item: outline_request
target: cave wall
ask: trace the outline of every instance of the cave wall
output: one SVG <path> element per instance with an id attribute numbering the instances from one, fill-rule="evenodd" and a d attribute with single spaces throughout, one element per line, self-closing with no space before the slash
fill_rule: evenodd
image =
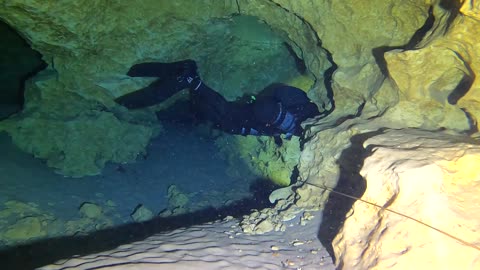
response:
<path id="1" fill-rule="evenodd" d="M 114 97 L 139 88 L 148 83 L 148 79 L 132 80 L 124 75 L 132 64 L 141 61 L 174 61 L 187 58 L 195 58 L 199 63 L 201 76 L 214 88 L 221 89 L 226 99 L 234 99 L 243 94 L 257 91 L 274 81 L 288 81 L 298 75 L 292 57 L 279 57 L 289 53 L 281 40 L 268 39 L 257 25 L 254 32 L 235 27 L 237 18 L 229 18 L 236 10 L 236 5 L 227 3 L 220 5 L 214 2 L 191 5 L 189 9 L 181 9 L 179 3 L 161 2 L 145 2 L 135 6 L 104 1 L 75 3 L 75 10 L 67 3 L 55 3 L 33 2 L 25 3 L 15 1 L 6 3 L 2 18 L 12 25 L 27 38 L 49 64 L 49 68 L 30 82 L 27 86 L 25 109 L 22 114 L 2 123 L 3 129 L 8 130 L 17 145 L 38 157 L 46 159 L 48 165 L 58 169 L 59 173 L 70 176 L 79 176 L 99 173 L 106 161 L 124 162 L 133 160 L 135 156 L 143 151 L 148 140 L 158 133 L 159 128 L 155 121 L 152 113 L 146 112 L 133 115 L 111 101 Z M 84 141 L 93 136 L 111 149 Z M 91 145 L 91 151 L 75 152 L 84 145 Z M 136 143 L 126 142 L 123 138 L 138 138 Z M 264 55 L 256 58 L 249 50 Z M 120 125 L 112 129 L 111 120 Z M 90 125 L 85 125 L 84 120 L 89 120 Z M 102 134 L 110 134 L 106 139 Z M 242 42 L 251 44 L 242 46 Z M 124 145 L 130 145 L 126 151 Z M 47 137 L 40 134 L 49 133 Z"/>
<path id="2" fill-rule="evenodd" d="M 144 1 L 133 3 L 123 3 L 99 0 L 95 1 L 65 1 L 60 3 L 55 1 L 1 1 L 0 18 L 12 26 L 27 39 L 49 65 L 46 70 L 31 80 L 27 86 L 25 111 L 0 125 L 12 135 L 14 142 L 24 150 L 47 160 L 49 165 L 58 169 L 61 174 L 78 176 L 98 173 L 107 160 L 128 161 L 144 150 L 147 141 L 162 129 L 153 124 L 153 114 L 146 111 L 137 116 L 112 103 L 114 98 L 136 89 L 147 83 L 148 79 L 130 79 L 124 75 L 132 63 L 150 60 L 172 61 L 188 58 L 199 58 L 201 66 L 217 48 L 209 46 L 216 40 L 208 40 L 211 35 L 204 26 L 238 13 L 255 16 L 264 21 L 276 31 L 305 62 L 310 74 L 316 79 L 315 88 L 308 93 L 316 103 L 327 108 L 332 107 L 325 88 L 323 73 L 331 66 L 326 49 L 332 53 L 332 57 L 339 67 L 332 79 L 337 102 L 336 118 L 355 112 L 360 104 L 377 88 L 382 77 L 370 54 L 372 47 L 391 46 L 406 43 L 414 30 L 420 27 L 425 19 L 427 4 L 422 1 L 415 1 L 400 5 L 393 1 L 373 1 L 368 4 L 359 4 L 354 1 L 334 2 L 297 3 L 293 4 L 287 1 L 205 1 L 201 3 L 160 1 Z M 114 129 L 109 129 L 111 144 L 116 150 L 93 151 L 79 159 L 73 150 L 86 143 L 80 138 L 87 138 L 98 132 L 106 133 L 101 119 L 118 119 L 118 128 L 125 130 L 120 134 L 116 134 Z M 138 142 L 122 155 L 117 155 L 119 145 L 132 145 L 123 143 L 123 137 L 137 137 Z M 212 75 L 217 66 L 199 72 L 206 75 L 206 82 L 219 87 L 221 80 Z M 45 127 L 51 135 L 46 138 L 37 138 Z M 76 127 L 65 134 L 65 125 L 67 121 Z M 371 9 L 380 9 L 379 16 L 371 16 Z M 71 123 L 90 119 L 90 125 Z M 410 12 L 408 19 L 401 19 L 403 12 Z M 227 59 L 216 61 L 229 67 Z M 232 99 L 240 94 L 226 92 Z M 217 31 L 223 30 L 221 23 Z M 62 144 L 58 140 L 69 141 Z"/>

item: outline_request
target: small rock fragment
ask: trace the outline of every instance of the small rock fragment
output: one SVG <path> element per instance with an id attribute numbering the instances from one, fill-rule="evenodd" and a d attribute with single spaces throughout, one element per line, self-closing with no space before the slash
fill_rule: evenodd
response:
<path id="1" fill-rule="evenodd" d="M 85 217 L 92 219 L 97 219 L 101 217 L 103 212 L 102 208 L 99 206 L 93 203 L 87 202 L 83 202 L 85 203 L 82 203 L 79 209 L 80 214 Z"/>
<path id="2" fill-rule="evenodd" d="M 305 244 L 305 242 L 301 241 L 295 241 L 291 244 L 294 246 L 300 246 Z"/>
<path id="3" fill-rule="evenodd" d="M 153 215 L 152 211 L 147 208 L 141 204 L 139 204 L 134 210 L 131 215 L 131 217 L 134 221 L 139 222 L 147 221 L 148 220 L 152 219 L 154 215 Z"/>
<path id="4" fill-rule="evenodd" d="M 107 200 L 106 203 L 107 206 L 110 207 L 116 207 L 117 206 L 115 202 L 111 200 Z"/>
<path id="5" fill-rule="evenodd" d="M 266 219 L 257 224 L 259 225 L 257 225 L 255 228 L 255 233 L 260 234 L 261 234 L 275 230 L 274 229 L 274 225 L 270 220 Z"/>

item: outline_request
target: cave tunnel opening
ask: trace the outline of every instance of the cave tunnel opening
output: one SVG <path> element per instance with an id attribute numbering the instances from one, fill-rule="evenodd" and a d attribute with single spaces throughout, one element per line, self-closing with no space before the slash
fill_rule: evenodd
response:
<path id="1" fill-rule="evenodd" d="M 8 256 L 12 265 L 25 264 L 39 266 L 76 254 L 86 254 L 110 248 L 145 237 L 158 232 L 220 219 L 228 215 L 238 217 L 250 213 L 252 209 L 260 209 L 271 206 L 268 196 L 272 191 L 281 186 L 272 182 L 268 172 L 251 169 L 256 166 L 266 167 L 272 149 L 266 149 L 269 140 L 251 136 L 243 137 L 219 132 L 209 126 L 192 121 L 188 99 L 181 99 L 168 109 L 156 112 L 163 127 L 161 135 L 151 140 L 145 155 L 141 155 L 134 164 L 107 164 L 100 175 L 83 177 L 79 179 L 66 178 L 45 167 L 44 161 L 36 160 L 16 148 L 5 134 L 1 134 L 0 147 L 7 152 L 2 161 L 14 169 L 6 173 L 4 185 L 9 185 L 9 189 L 2 189 L 2 203 L 8 202 L 19 208 L 25 202 L 37 205 L 31 214 L 47 224 L 32 241 L 23 239 L 4 239 L 0 241 L 2 255 Z M 206 53 L 196 58 L 202 78 L 231 102 L 255 95 L 264 88 L 276 82 L 293 85 L 307 92 L 316 80 L 310 76 L 303 60 L 283 37 L 272 31 L 269 26 L 256 17 L 235 15 L 227 19 L 212 20 L 207 32 L 211 35 L 204 42 Z M 10 215 L 5 219 L 7 226 L 0 229 L 13 230 L 21 225 L 14 215 Z M 46 65 L 38 59 L 38 53 L 31 53 L 37 57 L 35 69 L 29 69 L 23 76 Z M 21 106 L 23 98 L 19 100 L 17 91 L 10 102 Z M 294 165 L 287 177 L 296 176 Z M 4 64 L 1 70 L 9 70 L 11 64 Z M 223 44 L 221 50 L 214 46 L 217 42 Z M 55 222 L 45 218 L 46 214 L 55 218 Z M 92 242 L 101 242 L 93 248 Z M 16 164 L 22 164 L 23 172 Z M 51 202 L 54 197 L 59 203 Z"/>
<path id="2" fill-rule="evenodd" d="M 0 20 L 0 35 L 2 42 L 0 42 L 0 72 L 0 120 L 7 118 L 11 115 L 17 113 L 22 109 L 24 102 L 24 98 L 25 82 L 47 66 L 43 60 L 41 54 L 31 48 L 27 41 L 13 28 L 6 23 Z"/>

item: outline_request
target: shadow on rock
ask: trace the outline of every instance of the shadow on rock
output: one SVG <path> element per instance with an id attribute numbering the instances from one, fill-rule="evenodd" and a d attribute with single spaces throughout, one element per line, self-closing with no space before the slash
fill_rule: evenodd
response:
<path id="1" fill-rule="evenodd" d="M 360 174 L 360 171 L 363 166 L 364 160 L 372 153 L 370 149 L 364 149 L 363 144 L 367 139 L 383 133 L 383 129 L 378 131 L 361 134 L 354 136 L 350 139 L 352 145 L 343 151 L 337 163 L 340 168 L 340 174 L 337 186 L 333 189 L 336 193 L 330 192 L 328 199 L 323 212 L 323 219 L 318 232 L 318 238 L 331 256 L 334 262 L 336 260 L 332 244 L 333 240 L 343 226 L 347 213 L 349 212 L 356 200 L 342 195 L 338 193 L 343 193 L 358 198 L 362 196 L 366 189 L 366 182 Z"/>

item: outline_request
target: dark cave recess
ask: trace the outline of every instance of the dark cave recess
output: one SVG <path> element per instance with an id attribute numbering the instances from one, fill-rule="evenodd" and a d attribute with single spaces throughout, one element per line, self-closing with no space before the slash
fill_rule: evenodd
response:
<path id="1" fill-rule="evenodd" d="M 25 81 L 46 67 L 48 65 L 42 59 L 41 54 L 31 48 L 27 41 L 9 25 L 0 20 L 0 35 L 2 42 L 0 42 L 0 82 L 2 82 L 0 85 L 0 120 L 6 118 L 22 109 L 24 102 L 24 91 Z"/>

